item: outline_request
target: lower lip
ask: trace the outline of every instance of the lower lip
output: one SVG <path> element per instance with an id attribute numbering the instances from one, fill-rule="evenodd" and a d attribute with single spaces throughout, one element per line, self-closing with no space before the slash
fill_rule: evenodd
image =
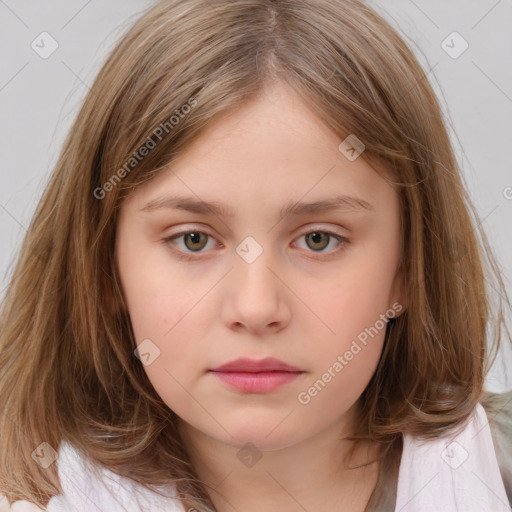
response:
<path id="1" fill-rule="evenodd" d="M 211 371 L 215 376 L 231 387 L 240 391 L 248 393 L 264 393 L 272 391 L 292 381 L 304 372 L 284 372 L 280 371 L 252 373 L 248 372 L 223 372 Z"/>

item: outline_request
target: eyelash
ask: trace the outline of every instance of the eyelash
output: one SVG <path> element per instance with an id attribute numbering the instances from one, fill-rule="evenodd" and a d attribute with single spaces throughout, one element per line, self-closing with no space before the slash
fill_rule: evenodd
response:
<path id="1" fill-rule="evenodd" d="M 213 236 L 206 232 L 194 229 L 190 229 L 188 230 L 177 233 L 163 239 L 162 242 L 167 246 L 171 248 L 171 250 L 177 254 L 180 260 L 189 260 L 196 259 L 195 254 L 199 254 L 203 251 L 191 252 L 184 252 L 181 250 L 176 248 L 174 241 L 179 238 L 190 233 L 203 234 L 210 238 L 214 238 Z M 317 229 L 313 229 L 306 232 L 299 236 L 300 238 L 313 233 L 321 233 L 326 234 L 335 239 L 338 243 L 342 246 L 336 250 L 330 252 L 329 255 L 338 253 L 344 250 L 351 241 L 347 238 L 329 231 Z M 320 260 L 325 258 L 313 256 L 313 259 Z M 323 252 L 317 252 L 317 254 L 323 254 Z M 312 251 L 314 255 L 316 253 Z"/>

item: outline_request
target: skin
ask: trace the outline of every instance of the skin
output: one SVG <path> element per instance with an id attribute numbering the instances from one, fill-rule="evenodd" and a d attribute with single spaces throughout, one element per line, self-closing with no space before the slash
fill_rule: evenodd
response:
<path id="1" fill-rule="evenodd" d="M 324 124 L 301 98 L 281 83 L 266 88 L 259 98 L 218 119 L 158 177 L 138 188 L 121 208 L 116 241 L 116 260 L 137 344 L 148 338 L 161 353 L 144 368 L 154 388 L 169 407 L 181 417 L 180 430 L 199 477 L 214 488 L 210 494 L 218 511 L 276 511 L 319 510 L 319 506 L 362 512 L 377 480 L 377 462 L 362 469 L 348 469 L 342 459 L 351 444 L 339 438 L 355 431 L 360 397 L 375 371 L 384 343 L 385 328 L 380 330 L 308 404 L 299 403 L 298 394 L 310 388 L 350 347 L 357 335 L 374 324 L 396 302 L 404 306 L 401 275 L 397 273 L 400 245 L 399 201 L 395 190 L 361 157 L 351 162 L 338 148 L 342 140 Z M 273 356 L 305 371 L 297 379 L 274 391 L 262 394 L 233 391 L 207 370 L 240 357 L 261 358 Z M 369 201 L 374 210 L 336 210 L 279 218 L 279 209 L 289 202 L 322 200 L 340 193 Z M 141 211 L 149 201 L 172 194 L 225 203 L 237 213 L 233 218 L 164 208 Z M 250 235 L 264 251 L 249 264 L 235 250 Z M 242 463 L 237 454 L 250 441 L 259 460 L 250 467 Z M 210 235 L 199 242 L 183 236 L 165 244 L 166 237 L 189 230 Z M 350 240 L 345 246 L 332 236 L 313 241 L 305 235 L 320 231 L 333 233 Z M 369 443 L 351 460 L 352 465 L 360 464 L 376 453 Z"/>

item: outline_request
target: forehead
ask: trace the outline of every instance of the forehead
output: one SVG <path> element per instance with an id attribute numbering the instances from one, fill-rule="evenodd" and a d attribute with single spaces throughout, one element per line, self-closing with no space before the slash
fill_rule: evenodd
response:
<path id="1" fill-rule="evenodd" d="M 160 207 L 182 208 L 205 213 L 209 211 L 226 217 L 236 215 L 241 208 L 271 208 L 281 215 L 307 213 L 337 206 L 346 210 L 355 209 L 371 211 L 390 200 L 390 186 L 381 175 L 385 170 L 377 169 L 362 156 L 351 159 L 347 158 L 343 139 L 333 132 L 295 92 L 282 86 L 266 90 L 250 103 L 221 116 L 208 125 L 185 151 L 178 156 L 154 179 L 140 187 L 137 194 L 137 209 L 150 211 Z"/>

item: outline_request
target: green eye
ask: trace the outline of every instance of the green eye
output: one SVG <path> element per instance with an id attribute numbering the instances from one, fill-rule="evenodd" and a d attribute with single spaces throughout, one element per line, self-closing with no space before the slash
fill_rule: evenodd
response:
<path id="1" fill-rule="evenodd" d="M 305 235 L 305 239 L 308 246 L 311 241 L 311 248 L 317 250 L 322 250 L 329 245 L 329 237 L 332 237 L 328 233 L 317 231 L 310 233 Z"/>
<path id="2" fill-rule="evenodd" d="M 209 239 L 214 240 L 212 236 L 207 233 L 197 230 L 191 230 L 178 233 L 164 239 L 163 242 L 168 245 L 183 259 L 189 259 L 193 258 L 193 253 L 201 253 L 208 243 Z M 314 253 L 323 253 L 330 254 L 339 250 L 335 248 L 331 251 L 325 250 L 333 240 L 343 248 L 349 243 L 348 239 L 337 234 L 326 231 L 314 230 L 301 235 L 299 239 L 304 238 L 306 242 L 306 250 L 308 249 Z"/>
<path id="3" fill-rule="evenodd" d="M 200 250 L 204 248 L 206 244 L 208 235 L 204 233 L 198 232 L 189 232 L 184 235 L 184 243 L 187 248 L 194 252 Z"/>

